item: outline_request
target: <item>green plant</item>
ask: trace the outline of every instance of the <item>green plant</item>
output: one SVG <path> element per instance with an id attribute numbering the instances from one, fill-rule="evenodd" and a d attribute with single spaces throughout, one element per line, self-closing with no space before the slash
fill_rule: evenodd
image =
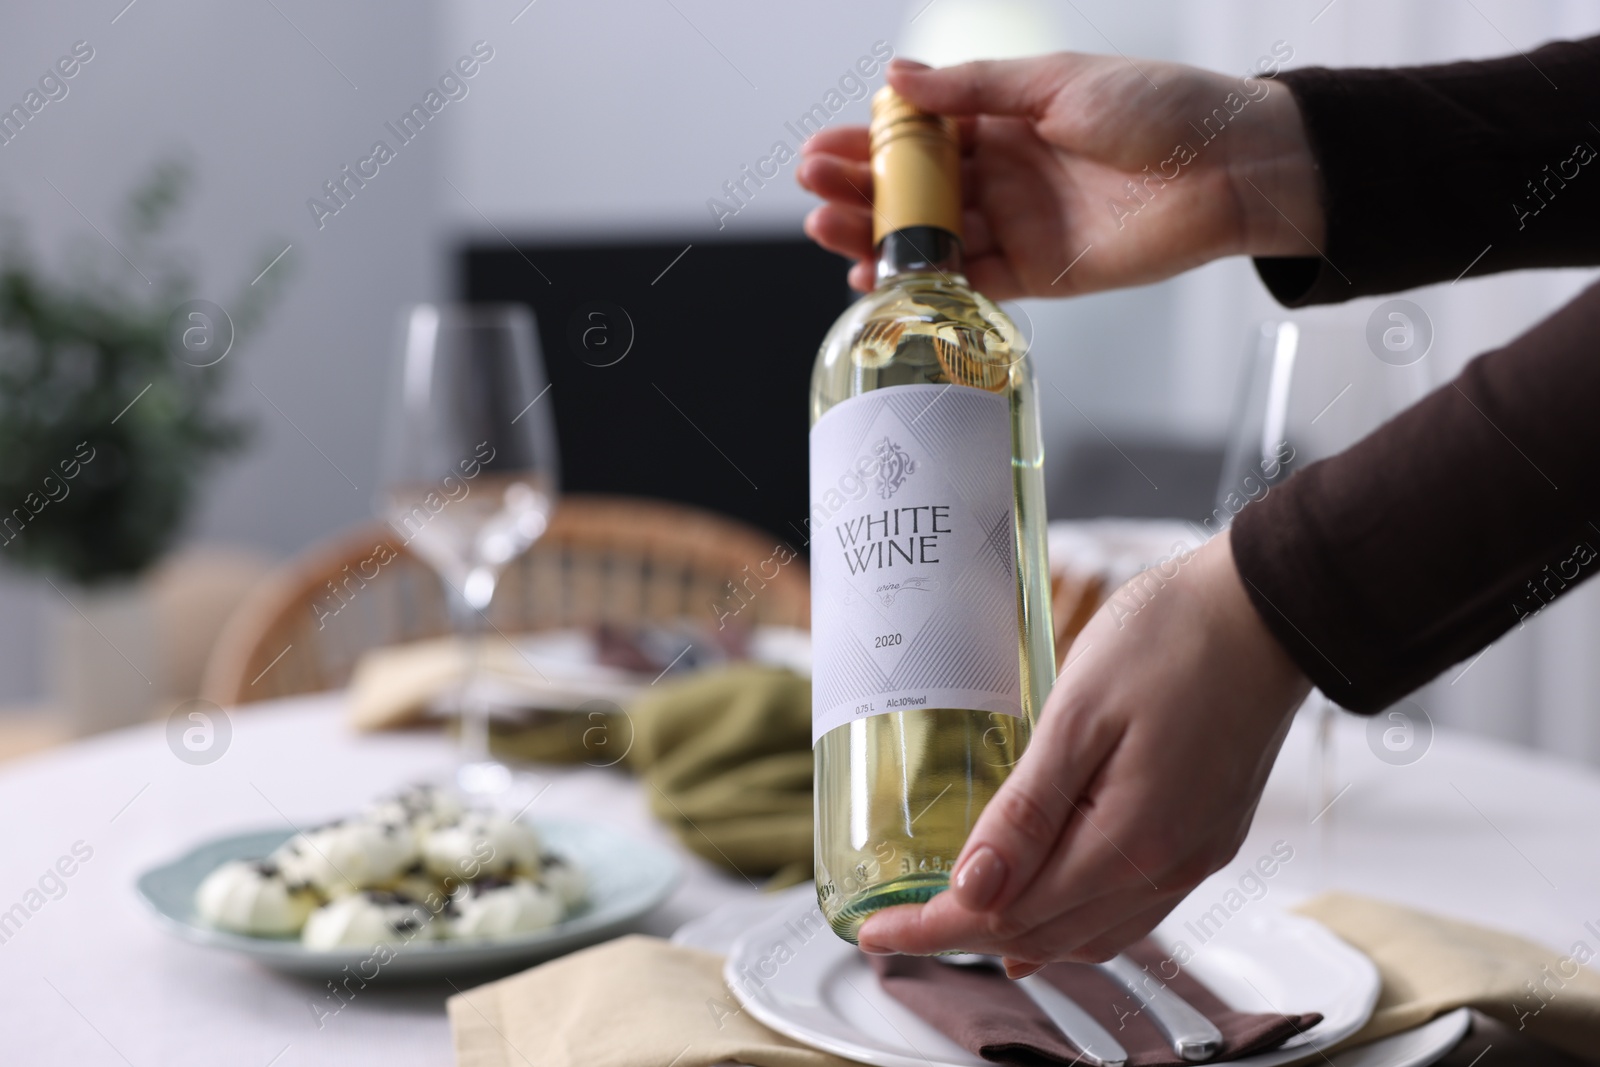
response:
<path id="1" fill-rule="evenodd" d="M 180 532 L 209 463 L 246 443 L 248 425 L 221 407 L 226 361 L 201 367 L 179 358 L 183 325 L 173 315 L 194 294 L 193 276 L 158 240 L 184 198 L 191 174 L 183 164 L 167 161 L 133 191 L 127 202 L 117 256 L 80 254 L 64 278 L 51 277 L 34 262 L 14 223 L 0 243 L 0 559 L 85 585 L 133 577 L 161 556 Z M 280 265 L 273 279 L 245 289 L 230 305 L 234 343 L 257 326 L 284 270 Z"/>

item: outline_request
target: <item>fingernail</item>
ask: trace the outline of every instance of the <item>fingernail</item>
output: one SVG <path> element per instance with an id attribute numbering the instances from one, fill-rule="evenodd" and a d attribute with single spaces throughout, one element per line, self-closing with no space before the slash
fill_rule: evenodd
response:
<path id="1" fill-rule="evenodd" d="M 889 64 L 891 69 L 902 71 L 922 71 L 932 69 L 929 65 L 915 60 L 903 57 L 894 57 Z"/>
<path id="2" fill-rule="evenodd" d="M 1030 964 L 1012 960 L 1008 958 L 1003 961 L 1005 972 L 1009 979 L 1016 980 L 1027 977 L 1043 969 L 1043 964 Z"/>
<path id="3" fill-rule="evenodd" d="M 976 910 L 984 909 L 999 895 L 1006 877 L 1006 865 L 1000 856 L 991 846 L 983 845 L 973 852 L 960 864 L 954 876 L 953 887 L 958 901 L 965 907 Z"/>
<path id="4" fill-rule="evenodd" d="M 865 925 L 858 931 L 858 946 L 862 952 L 873 955 L 889 955 L 894 954 L 893 950 L 872 939 Z"/>

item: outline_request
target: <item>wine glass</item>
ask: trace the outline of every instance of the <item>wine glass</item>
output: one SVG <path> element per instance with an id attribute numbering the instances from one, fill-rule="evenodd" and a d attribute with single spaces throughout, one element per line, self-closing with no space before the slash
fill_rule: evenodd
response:
<path id="1" fill-rule="evenodd" d="M 1349 322 L 1270 321 L 1261 325 L 1247 353 L 1212 519 L 1205 524 L 1213 532 L 1227 525 L 1246 502 L 1262 497 L 1296 470 L 1342 451 L 1421 398 L 1433 384 L 1431 365 L 1424 360 L 1432 341 L 1432 327 L 1422 309 L 1407 301 L 1388 301 L 1373 310 L 1364 333 Z M 1332 736 L 1337 706 L 1319 691 L 1313 691 L 1299 712 L 1310 717 L 1313 736 L 1307 818 L 1316 829 L 1317 881 L 1327 882 L 1334 808 L 1340 796 Z"/>
<path id="2" fill-rule="evenodd" d="M 445 585 L 454 627 L 465 644 L 466 664 L 457 708 L 460 722 L 457 785 L 470 795 L 504 794 L 514 781 L 509 769 L 492 758 L 489 747 L 489 707 L 480 679 L 486 613 L 503 569 L 544 534 L 557 496 L 559 469 L 555 430 L 531 312 L 522 305 L 417 305 L 404 312 L 394 381 L 385 418 L 377 512 L 414 553 L 436 571 Z"/>

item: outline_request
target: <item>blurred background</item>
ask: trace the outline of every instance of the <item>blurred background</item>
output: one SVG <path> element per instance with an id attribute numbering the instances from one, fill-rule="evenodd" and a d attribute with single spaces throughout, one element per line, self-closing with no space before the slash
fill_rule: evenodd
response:
<path id="1" fill-rule="evenodd" d="M 722 0 L 375 0 L 328 5 L 301 0 L 99 0 L 14 8 L 0 44 L 0 105 L 18 103 L 80 41 L 93 55 L 0 143 L 0 211 L 40 272 L 69 274 L 89 258 L 147 304 L 160 289 L 153 252 L 119 228 L 129 196 L 154 173 L 183 174 L 161 241 L 192 270 L 192 297 L 217 303 L 239 320 L 241 338 L 218 369 L 218 410 L 252 428 L 240 447 L 204 462 L 178 457 L 172 476 L 197 479 L 177 537 L 111 605 L 84 612 L 81 590 L 45 580 L 0 552 L 0 754 L 45 744 L 62 731 L 60 706 L 79 681 L 54 666 L 119 624 L 151 640 L 123 644 L 152 689 L 192 696 L 211 639 L 244 590 L 270 566 L 371 515 L 382 399 L 401 305 L 430 299 L 518 299 L 535 307 L 562 435 L 567 488 L 652 493 L 731 511 L 790 541 L 803 514 L 804 384 L 820 333 L 845 304 L 844 264 L 805 246 L 798 225 L 811 204 L 785 161 L 764 184 L 746 176 L 820 106 L 828 124 L 866 121 L 856 64 L 891 53 L 938 63 L 1069 49 L 1178 60 L 1240 75 L 1281 42 L 1293 50 L 1289 65 L 1397 65 L 1499 55 L 1600 28 L 1600 9 L 1572 0 L 1335 0 L 1159 2 L 976 0 L 827 0 L 755 7 Z M 1305 358 L 1371 361 L 1361 336 L 1377 300 L 1287 315 L 1270 300 L 1247 261 L 1232 259 L 1151 288 L 1019 307 L 1042 378 L 1052 519 L 1114 516 L 1200 519 L 1211 510 L 1247 364 L 1262 322 L 1288 319 L 1333 342 Z M 1600 591 L 1591 584 L 1415 696 L 1435 720 L 1600 764 Z M 1419 372 L 1436 386 L 1474 355 L 1509 340 L 1592 280 L 1593 271 L 1544 271 L 1477 279 L 1407 294 L 1431 319 L 1435 340 Z M 389 132 L 465 56 L 478 62 L 407 140 Z M 631 344 L 624 361 L 607 365 L 573 338 L 574 324 L 593 320 Z M 396 150 L 364 184 L 346 177 L 382 138 Z"/>

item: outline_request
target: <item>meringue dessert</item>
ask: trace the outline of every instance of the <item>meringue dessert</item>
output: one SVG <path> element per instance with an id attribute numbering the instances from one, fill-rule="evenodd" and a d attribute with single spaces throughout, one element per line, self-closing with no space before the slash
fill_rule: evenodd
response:
<path id="1" fill-rule="evenodd" d="M 317 908 L 306 920 L 301 936 L 303 944 L 310 949 L 366 948 L 432 938 L 435 931 L 432 914 L 424 904 L 401 893 L 378 890 L 360 890 Z"/>
<path id="2" fill-rule="evenodd" d="M 450 937 L 458 939 L 486 940 L 531 933 L 552 926 L 562 918 L 565 907 L 559 895 L 553 888 L 530 879 L 486 877 L 460 886 L 452 896 L 441 916 Z"/>
<path id="3" fill-rule="evenodd" d="M 406 787 L 369 805 L 365 817 L 380 822 L 408 824 L 415 833 L 422 833 L 445 822 L 459 818 L 466 810 L 462 797 L 449 788 L 429 783 L 418 783 Z"/>
<path id="4" fill-rule="evenodd" d="M 553 926 L 583 904 L 588 889 L 583 869 L 562 856 L 544 850 L 535 830 L 504 815 L 468 808 L 462 797 L 445 787 L 419 783 L 374 801 L 359 815 L 297 833 L 265 858 L 228 861 L 211 872 L 196 890 L 195 907 L 201 921 L 220 929 L 258 937 L 298 937 L 307 950 L 364 949 L 442 939 L 488 940 L 526 935 Z"/>
<path id="5" fill-rule="evenodd" d="M 398 878 L 391 887 L 393 891 L 407 896 L 424 904 L 435 916 L 447 906 L 452 894 L 462 883 L 459 879 L 440 879 L 428 872 L 419 859 Z"/>
<path id="6" fill-rule="evenodd" d="M 566 909 L 574 909 L 585 900 L 587 893 L 587 881 L 581 869 L 557 854 L 546 852 L 541 855 L 538 879 L 555 891 Z"/>
<path id="7" fill-rule="evenodd" d="M 529 876 L 538 873 L 541 848 L 537 834 L 526 826 L 499 815 L 476 811 L 468 811 L 424 834 L 421 843 L 421 854 L 426 869 L 437 877 L 470 881 L 484 876 L 509 877 L 517 874 Z"/>
<path id="8" fill-rule="evenodd" d="M 202 920 L 219 928 L 256 936 L 282 936 L 296 933 L 321 901 L 308 884 L 292 884 L 271 860 L 252 861 L 240 860 L 223 863 L 205 878 L 196 893 L 196 908 Z"/>
<path id="9" fill-rule="evenodd" d="M 272 859 L 293 879 L 309 883 L 325 896 L 331 898 L 391 882 L 416 861 L 416 838 L 409 824 L 358 819 L 335 822 L 297 835 L 273 853 Z"/>

